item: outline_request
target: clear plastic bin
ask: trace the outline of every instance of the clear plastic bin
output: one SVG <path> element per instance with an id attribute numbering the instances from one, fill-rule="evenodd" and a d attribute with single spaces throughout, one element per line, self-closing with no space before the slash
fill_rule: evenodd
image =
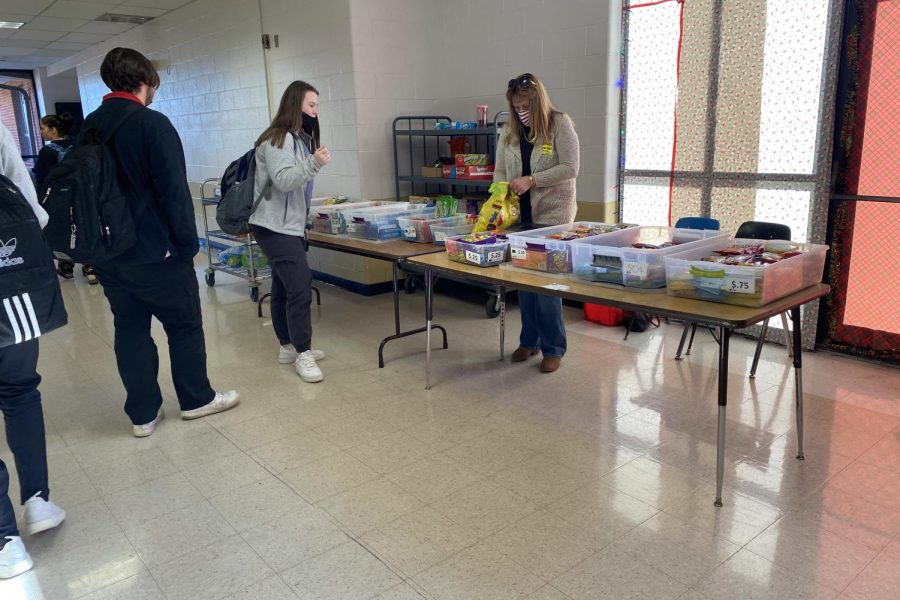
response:
<path id="1" fill-rule="evenodd" d="M 570 224 L 534 229 L 526 232 L 509 234 L 512 264 L 517 267 L 533 270 L 552 273 L 571 273 L 573 269 L 571 246 L 574 240 L 551 239 L 547 236 L 573 231 L 579 228 L 586 228 L 596 230 L 598 235 L 620 230 L 627 227 L 636 227 L 636 225 L 624 224 L 616 224 L 582 221 Z M 589 236 L 580 239 L 587 239 L 594 236 Z"/>
<path id="2" fill-rule="evenodd" d="M 507 260 L 510 245 L 508 240 L 498 238 L 496 242 L 483 244 L 467 242 L 460 239 L 467 236 L 446 237 L 445 244 L 449 259 L 456 262 L 471 264 L 481 267 L 497 266 Z"/>
<path id="3" fill-rule="evenodd" d="M 433 217 L 435 211 L 434 207 L 426 208 L 413 208 L 405 203 L 395 203 L 390 205 L 378 206 L 350 211 L 350 219 L 347 225 L 347 233 L 350 237 L 378 241 L 401 238 L 398 222 L 399 217 L 420 215 Z"/>
<path id="4" fill-rule="evenodd" d="M 713 247 L 686 249 L 665 257 L 667 290 L 670 295 L 752 307 L 761 306 L 822 281 L 825 259 L 828 247 L 824 245 L 798 243 L 780 240 L 766 241 L 743 239 L 719 240 Z M 763 243 L 769 248 L 784 249 L 795 248 L 802 253 L 772 264 L 760 266 L 732 266 L 699 260 L 731 245 L 742 246 Z"/>
<path id="5" fill-rule="evenodd" d="M 465 215 L 455 215 L 451 216 L 438 218 L 406 217 L 400 217 L 398 220 L 402 238 L 408 241 L 423 243 L 432 243 L 434 240 L 434 227 L 451 227 L 468 224 L 470 230 L 474 225 L 474 220 Z"/>
<path id="6" fill-rule="evenodd" d="M 308 219 L 313 230 L 317 232 L 334 235 L 346 233 L 346 229 L 349 211 L 361 208 L 383 205 L 384 201 L 367 201 L 365 202 L 356 202 L 331 205 L 327 205 L 311 206 Z"/>
<path id="7" fill-rule="evenodd" d="M 728 234 L 719 231 L 686 229 L 652 226 L 642 226 L 625 229 L 572 242 L 573 272 L 577 278 L 591 282 L 609 283 L 644 289 L 660 289 L 666 286 L 665 256 L 683 250 L 698 248 L 713 248 L 719 239 L 728 240 Z M 665 247 L 657 248 L 636 248 L 632 245 L 638 243 Z"/>
<path id="8" fill-rule="evenodd" d="M 456 225 L 443 226 L 433 225 L 431 228 L 433 236 L 433 242 L 437 245 L 444 246 L 447 239 L 453 237 L 461 236 L 470 233 L 474 227 L 475 219 L 475 215 L 470 215 L 466 221 Z"/>

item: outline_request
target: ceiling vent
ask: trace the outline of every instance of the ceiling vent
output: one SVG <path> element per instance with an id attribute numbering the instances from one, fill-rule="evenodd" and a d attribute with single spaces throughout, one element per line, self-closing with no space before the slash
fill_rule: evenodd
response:
<path id="1" fill-rule="evenodd" d="M 93 20 L 100 22 L 125 23 L 137 25 L 141 25 L 153 19 L 153 17 L 110 13 L 106 13 Z"/>

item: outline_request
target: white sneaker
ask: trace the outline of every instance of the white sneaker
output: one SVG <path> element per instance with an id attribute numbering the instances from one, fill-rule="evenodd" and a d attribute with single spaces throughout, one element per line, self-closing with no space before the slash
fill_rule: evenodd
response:
<path id="1" fill-rule="evenodd" d="M 0 538 L 0 544 L 5 543 L 0 551 L 0 579 L 8 579 L 28 571 L 33 567 L 33 562 L 22 541 L 19 536 L 7 536 L 4 538 Z"/>
<path id="2" fill-rule="evenodd" d="M 280 364 L 290 364 L 295 363 L 299 355 L 291 344 L 287 346 L 280 346 L 279 355 L 278 360 Z M 310 352 L 312 352 L 314 358 L 318 361 L 326 359 L 324 351 L 315 349 L 311 349 Z"/>
<path id="3" fill-rule="evenodd" d="M 26 530 L 31 535 L 56 527 L 62 523 L 66 516 L 65 511 L 56 505 L 51 501 L 41 498 L 39 494 L 36 494 L 26 502 L 24 507 L 25 513 Z"/>
<path id="4" fill-rule="evenodd" d="M 295 370 L 303 381 L 311 383 L 319 382 L 323 381 L 324 376 L 317 364 L 316 359 L 312 351 L 307 351 L 300 354 L 297 358 L 295 364 Z"/>
<path id="5" fill-rule="evenodd" d="M 218 392 L 212 401 L 207 404 L 196 409 L 185 411 L 181 410 L 181 418 L 184 420 L 191 420 L 226 411 L 236 406 L 240 403 L 240 397 L 238 392 L 234 390 L 230 390 L 225 392 Z"/>
<path id="6" fill-rule="evenodd" d="M 153 434 L 157 425 L 164 417 L 164 413 L 162 408 L 160 408 L 156 418 L 152 421 L 148 423 L 139 425 L 133 425 L 133 436 L 139 438 L 147 437 Z"/>

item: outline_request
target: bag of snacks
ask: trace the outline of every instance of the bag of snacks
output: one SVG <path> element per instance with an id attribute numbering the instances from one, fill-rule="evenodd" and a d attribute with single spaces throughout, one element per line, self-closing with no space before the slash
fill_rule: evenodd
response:
<path id="1" fill-rule="evenodd" d="M 508 229 L 519 221 L 520 215 L 520 209 L 518 197 L 509 187 L 509 182 L 494 182 L 489 189 L 491 196 L 482 207 L 472 232 L 474 233 Z"/>

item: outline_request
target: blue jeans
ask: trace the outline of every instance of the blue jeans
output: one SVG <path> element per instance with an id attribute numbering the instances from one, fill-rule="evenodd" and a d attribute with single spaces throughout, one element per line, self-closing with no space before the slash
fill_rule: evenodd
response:
<path id="1" fill-rule="evenodd" d="M 39 389 L 40 377 L 36 371 L 39 349 L 37 339 L 0 349 L 0 408 L 4 417 L 7 441 L 14 458 L 20 486 L 20 499 L 22 503 L 38 493 L 45 499 L 49 499 L 48 474 L 44 424 Z M 0 537 L 18 535 L 13 508 L 8 496 L 9 476 L 6 465 L 0 459 Z"/>
<path id="2" fill-rule="evenodd" d="M 540 350 L 544 357 L 561 357 L 566 353 L 567 343 L 562 312 L 562 299 L 534 293 L 519 291 L 518 295 L 520 307 L 522 326 L 519 346 L 532 350 Z"/>

